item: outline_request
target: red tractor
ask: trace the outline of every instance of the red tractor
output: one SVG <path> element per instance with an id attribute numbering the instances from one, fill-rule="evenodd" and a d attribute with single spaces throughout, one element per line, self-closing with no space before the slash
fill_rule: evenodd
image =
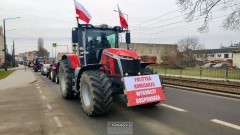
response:
<path id="1" fill-rule="evenodd" d="M 59 79 L 61 94 L 64 99 L 70 99 L 76 96 L 80 96 L 80 98 L 84 112 L 90 116 L 100 115 L 106 113 L 109 109 L 113 99 L 112 94 L 124 94 L 125 86 L 124 81 L 124 77 L 133 76 L 141 76 L 154 74 L 152 70 L 146 66 L 154 63 L 145 63 L 140 61 L 140 56 L 135 52 L 127 49 L 119 48 L 119 34 L 125 32 L 126 32 L 126 43 L 129 44 L 130 42 L 130 35 L 129 31 L 124 30 L 118 26 L 111 28 L 105 25 L 95 26 L 88 24 L 79 25 L 77 28 L 73 28 L 72 32 L 72 36 L 73 48 L 77 48 L 77 54 L 67 54 L 62 56 L 59 67 Z M 146 104 L 149 105 L 153 105 L 157 104 L 161 100 L 155 101 Z"/>

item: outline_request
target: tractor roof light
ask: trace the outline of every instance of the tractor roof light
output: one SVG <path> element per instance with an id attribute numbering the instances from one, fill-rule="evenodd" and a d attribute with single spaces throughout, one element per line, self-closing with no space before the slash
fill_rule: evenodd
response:
<path id="1" fill-rule="evenodd" d="M 133 60 L 133 58 L 131 57 L 125 56 L 121 56 L 120 55 L 121 59 L 129 60 Z"/>

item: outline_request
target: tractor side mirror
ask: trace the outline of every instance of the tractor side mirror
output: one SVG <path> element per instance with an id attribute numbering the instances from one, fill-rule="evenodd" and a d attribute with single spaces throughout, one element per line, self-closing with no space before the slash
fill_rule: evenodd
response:
<path id="1" fill-rule="evenodd" d="M 127 32 L 126 35 L 126 44 L 130 44 L 131 43 L 130 32 Z"/>

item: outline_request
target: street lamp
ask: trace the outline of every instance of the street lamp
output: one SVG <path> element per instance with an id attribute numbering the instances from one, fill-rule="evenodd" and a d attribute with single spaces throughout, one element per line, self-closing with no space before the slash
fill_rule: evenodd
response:
<path id="1" fill-rule="evenodd" d="M 3 23 L 4 35 L 4 57 L 5 55 L 4 62 L 4 66 L 6 72 L 7 70 L 7 64 L 6 53 L 7 49 L 6 40 L 6 34 L 5 21 L 7 20 L 14 19 L 18 19 L 21 17 L 16 17 L 14 18 L 7 18 L 3 19 Z"/>
<path id="2" fill-rule="evenodd" d="M 17 39 L 13 39 L 13 43 L 12 56 L 12 64 L 14 68 L 16 66 L 15 53 L 15 41 L 23 38 L 15 38 Z"/>
<path id="3" fill-rule="evenodd" d="M 8 31 L 13 31 L 17 29 L 8 29 L 10 30 L 5 30 Z"/>

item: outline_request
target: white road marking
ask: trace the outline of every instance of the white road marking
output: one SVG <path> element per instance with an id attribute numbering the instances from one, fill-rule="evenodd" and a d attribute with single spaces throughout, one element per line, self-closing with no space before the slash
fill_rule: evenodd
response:
<path id="1" fill-rule="evenodd" d="M 48 99 L 44 96 L 42 96 L 42 98 L 43 100 Z"/>
<path id="2" fill-rule="evenodd" d="M 56 116 L 54 117 L 53 118 L 58 128 L 59 127 L 63 127 L 63 126 L 59 118 L 59 117 Z"/>
<path id="3" fill-rule="evenodd" d="M 161 104 L 161 106 L 163 106 L 177 111 L 184 112 L 188 112 L 186 110 L 176 107 L 165 104 Z"/>
<path id="4" fill-rule="evenodd" d="M 230 123 L 216 119 L 212 119 L 211 121 L 225 126 L 230 127 L 235 129 L 240 130 L 240 126 Z"/>
<path id="5" fill-rule="evenodd" d="M 50 104 L 46 104 L 47 107 L 50 111 L 52 108 Z"/>
<path id="6" fill-rule="evenodd" d="M 42 94 L 42 92 L 43 91 L 39 90 L 39 93 Z"/>

